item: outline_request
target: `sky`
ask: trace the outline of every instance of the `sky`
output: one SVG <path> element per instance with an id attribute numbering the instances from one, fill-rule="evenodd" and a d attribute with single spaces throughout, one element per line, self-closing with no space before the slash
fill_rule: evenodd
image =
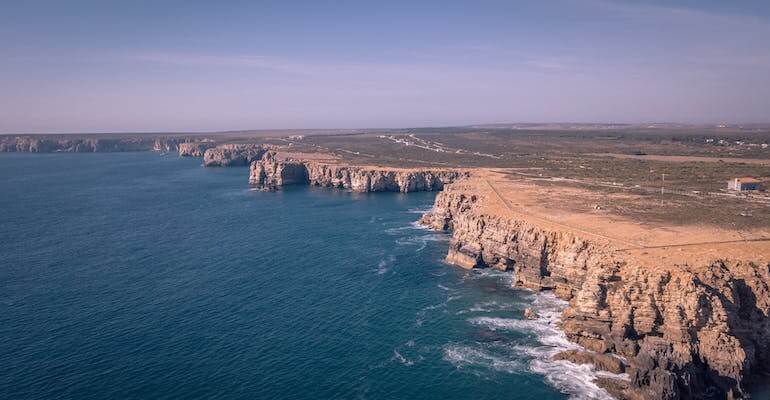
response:
<path id="1" fill-rule="evenodd" d="M 517 122 L 595 122 L 770 123 L 770 0 L 684 0 L 414 1 L 215 1 L 0 0 L 0 133 L 216 131 L 258 129 L 418 127 Z"/>

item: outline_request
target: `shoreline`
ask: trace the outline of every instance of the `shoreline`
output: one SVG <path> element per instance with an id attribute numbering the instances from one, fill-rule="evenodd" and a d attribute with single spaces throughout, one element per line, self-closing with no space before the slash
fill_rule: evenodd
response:
<path id="1" fill-rule="evenodd" d="M 602 386 L 618 398 L 688 398 L 699 392 L 681 392 L 686 389 L 741 398 L 756 386 L 749 381 L 763 372 L 761 363 L 768 344 L 762 341 L 761 334 L 767 327 L 767 304 L 756 301 L 767 298 L 767 269 L 761 260 L 714 259 L 707 265 L 680 266 L 649 257 L 619 257 L 611 238 L 603 240 L 599 237 L 586 238 L 554 222 L 515 220 L 511 226 L 506 215 L 488 207 L 492 197 L 490 193 L 468 190 L 457 183 L 478 178 L 470 174 L 454 176 L 437 184 L 412 184 L 396 171 L 383 186 L 372 185 L 372 173 L 381 173 L 387 169 L 334 164 L 334 168 L 322 167 L 321 179 L 307 177 L 307 161 L 275 160 L 275 153 L 263 152 L 259 160 L 252 161 L 251 175 L 259 164 L 266 178 L 265 163 L 273 170 L 269 190 L 288 184 L 307 184 L 358 191 L 440 191 L 431 209 L 420 218 L 420 223 L 432 229 L 451 233 L 451 239 L 446 262 L 465 268 L 495 268 L 515 272 L 514 285 L 536 291 L 548 291 L 570 304 L 560 316 L 559 329 L 571 343 L 599 354 L 620 355 L 631 372 L 628 385 L 617 379 L 602 382 Z M 764 312 L 764 318 L 742 320 L 743 308 L 724 301 L 725 296 L 738 305 L 747 296 L 754 296 L 756 312 Z M 283 176 L 285 165 L 305 165 L 301 179 L 291 173 Z M 758 339 L 740 331 L 757 323 Z M 683 376 L 696 380 L 693 387 L 683 387 L 678 381 Z M 660 366 L 673 364 L 678 371 L 673 374 Z M 676 344 L 684 334 L 697 338 Z M 707 343 L 705 348 L 695 348 L 695 340 Z M 426 179 L 407 171 L 408 179 Z M 743 388 L 744 380 L 751 385 Z M 720 347 L 710 352 L 709 347 Z"/>
<path id="2" fill-rule="evenodd" d="M 492 204 L 500 198 L 484 188 L 484 182 L 477 176 L 451 185 L 437 196 L 434 208 L 421 219 L 423 223 L 437 230 L 452 233 L 446 262 L 465 268 L 492 268 L 515 272 L 514 286 L 549 292 L 570 303 L 562 315 L 562 329 L 570 340 L 589 350 L 567 356 L 577 362 L 591 362 L 597 366 L 615 368 L 613 357 L 618 357 L 631 378 L 628 382 L 604 378 L 598 383 L 618 398 L 639 399 L 670 399 L 698 397 L 704 393 L 741 398 L 751 391 L 750 378 L 760 376 L 767 367 L 762 364 L 768 344 L 766 335 L 770 265 L 766 261 L 724 258 L 688 265 L 650 257 L 630 256 L 618 251 L 612 240 L 571 231 L 562 224 L 533 220 L 522 214 L 512 215 L 507 209 Z M 758 308 L 746 315 L 749 306 Z"/>

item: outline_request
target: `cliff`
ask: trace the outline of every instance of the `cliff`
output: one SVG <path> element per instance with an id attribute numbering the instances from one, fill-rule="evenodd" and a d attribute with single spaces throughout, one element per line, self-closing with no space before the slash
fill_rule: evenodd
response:
<path id="1" fill-rule="evenodd" d="M 249 166 L 253 161 L 258 160 L 267 152 L 268 147 L 262 145 L 246 144 L 226 144 L 205 150 L 203 157 L 203 165 L 207 167 Z"/>
<path id="2" fill-rule="evenodd" d="M 572 232 L 554 225 L 497 211 L 488 204 L 495 201 L 494 194 L 453 184 L 437 196 L 433 210 L 421 218 L 422 223 L 438 230 L 451 231 L 452 236 L 447 257 L 448 262 L 467 268 L 493 267 L 514 272 L 514 285 L 537 290 L 552 290 L 557 296 L 570 302 L 562 317 L 562 325 L 569 339 L 585 347 L 586 351 L 561 357 L 578 362 L 592 362 L 601 368 L 612 365 L 613 372 L 624 371 L 630 375 L 630 382 L 602 379 L 599 383 L 618 398 L 641 399 L 741 398 L 746 396 L 746 382 L 770 370 L 770 263 L 727 258 L 696 265 L 660 262 L 650 265 L 615 248 L 612 243 L 587 234 Z M 618 356 L 622 364 L 607 364 L 607 355 Z"/>
<path id="3" fill-rule="evenodd" d="M 140 151 L 175 151 L 178 146 L 177 138 L 157 137 L 135 137 L 113 138 L 80 137 L 48 136 L 31 136 L 0 136 L 0 152 L 21 152 L 40 153 L 63 152 L 117 152 Z"/>
<path id="4" fill-rule="evenodd" d="M 213 142 L 201 141 L 197 141 L 193 142 L 189 142 L 181 143 L 178 146 L 178 153 L 180 157 L 203 157 L 206 150 L 214 147 L 217 145 Z"/>
<path id="5" fill-rule="evenodd" d="M 297 160 L 281 160 L 276 157 L 276 153 L 271 151 L 266 153 L 261 159 L 252 163 L 250 171 L 250 184 L 269 190 L 274 190 L 282 186 L 293 184 L 307 184 L 315 186 L 340 188 L 358 192 L 400 192 L 433 191 L 442 190 L 445 184 L 450 183 L 460 178 L 469 176 L 468 172 L 454 170 L 434 169 L 410 169 L 355 166 Z"/>

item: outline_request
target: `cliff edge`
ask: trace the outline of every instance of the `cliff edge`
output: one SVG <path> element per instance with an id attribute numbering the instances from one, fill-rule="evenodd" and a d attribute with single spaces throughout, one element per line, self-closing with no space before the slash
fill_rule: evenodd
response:
<path id="1" fill-rule="evenodd" d="M 254 144 L 225 144 L 206 149 L 203 154 L 203 165 L 207 167 L 220 167 L 243 166 L 248 166 L 254 161 L 259 159 L 268 151 L 269 147 L 264 145 Z"/>
<path id="2" fill-rule="evenodd" d="M 422 169 L 388 168 L 372 166 L 355 166 L 310 160 L 282 158 L 274 151 L 269 151 L 260 159 L 251 164 L 249 181 L 251 185 L 267 190 L 274 190 L 282 186 L 297 184 L 305 184 L 314 186 L 338 188 L 359 192 L 406 192 L 443 190 L 444 185 L 470 175 L 467 171 L 440 169 Z"/>
<path id="3" fill-rule="evenodd" d="M 660 249 L 636 240 L 636 236 L 610 237 L 594 226 L 567 225 L 568 218 L 548 218 L 531 211 L 537 206 L 521 204 L 527 210 L 518 210 L 516 194 L 526 191 L 521 187 L 501 194 L 483 176 L 448 185 L 436 198 L 432 211 L 422 217 L 421 222 L 435 229 L 452 232 L 447 261 L 466 268 L 495 268 L 514 271 L 514 285 L 537 290 L 550 290 L 570 304 L 562 315 L 562 326 L 569 339 L 584 347 L 585 351 L 560 356 L 576 363 L 591 362 L 601 369 L 629 373 L 630 382 L 602 378 L 598 383 L 616 397 L 624 399 L 674 399 L 745 398 L 747 383 L 770 370 L 770 262 L 767 256 L 770 252 L 767 242 L 752 242 L 736 250 L 737 243 L 709 243 L 709 251 L 686 248 L 687 243 Z M 615 219 L 611 224 L 621 231 L 628 226 L 649 229 Z M 510 203 L 506 198 L 509 192 L 513 199 Z"/>

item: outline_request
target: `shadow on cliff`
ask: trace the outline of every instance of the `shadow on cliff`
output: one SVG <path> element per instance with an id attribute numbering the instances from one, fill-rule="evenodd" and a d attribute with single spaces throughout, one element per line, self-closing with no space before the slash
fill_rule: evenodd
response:
<path id="1" fill-rule="evenodd" d="M 743 267 L 749 276 L 737 276 L 722 262 L 715 265 L 722 274 L 734 276 L 728 282 L 728 286 L 731 290 L 731 296 L 718 288 L 699 280 L 697 283 L 703 286 L 709 294 L 718 298 L 727 312 L 728 333 L 738 341 L 745 357 L 731 376 L 720 374 L 704 365 L 708 378 L 718 390 L 707 390 L 704 398 L 741 398 L 752 385 L 760 382 L 759 377 L 770 373 L 770 318 L 768 280 L 770 265 L 760 266 L 751 263 Z M 738 354 L 735 348 L 716 349 L 724 355 Z"/>

